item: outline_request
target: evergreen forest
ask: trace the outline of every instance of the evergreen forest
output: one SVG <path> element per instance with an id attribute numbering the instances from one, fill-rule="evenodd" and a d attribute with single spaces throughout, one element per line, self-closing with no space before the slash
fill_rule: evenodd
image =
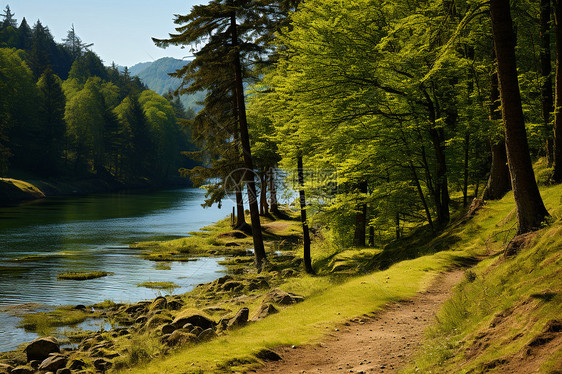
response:
<path id="1" fill-rule="evenodd" d="M 193 162 L 183 156 L 179 152 L 191 149 L 189 130 L 180 123 L 188 116 L 179 100 L 170 96 L 165 98 L 148 89 L 138 78 L 130 75 L 127 68 L 121 73 L 116 65 L 106 66 L 95 53 L 92 45 L 82 41 L 72 26 L 61 44 L 55 41 L 47 26 L 38 21 L 31 27 L 25 18 L 18 20 L 7 5 L 2 14 L 0 32 L 0 175 L 17 176 L 21 178 L 81 178 L 94 177 L 122 182 L 129 185 L 148 180 L 166 181 L 178 177 L 178 168 L 194 166 Z"/>

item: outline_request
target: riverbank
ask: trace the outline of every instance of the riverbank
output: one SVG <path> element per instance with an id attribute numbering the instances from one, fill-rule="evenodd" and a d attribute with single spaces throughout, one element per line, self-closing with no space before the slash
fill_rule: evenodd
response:
<path id="1" fill-rule="evenodd" d="M 164 181 L 156 181 L 147 179 L 134 181 L 126 183 L 112 179 L 90 177 L 77 179 L 73 178 L 39 179 L 31 178 L 23 180 L 11 178 L 0 178 L 0 206 L 9 206 L 20 202 L 58 196 L 79 196 L 100 193 L 105 193 L 134 190 L 138 191 L 140 190 L 159 189 L 177 187 L 189 187 L 188 181 L 183 178 L 175 178 Z"/>
<path id="2" fill-rule="evenodd" d="M 532 362 L 533 367 L 555 368 L 560 361 L 559 344 L 561 337 L 557 322 L 562 311 L 560 277 L 562 213 L 560 202 L 562 186 L 542 188 L 545 204 L 553 216 L 549 226 L 535 233 L 524 242 L 517 254 L 505 258 L 502 251 L 514 233 L 513 195 L 509 195 L 500 201 L 487 204 L 474 214 L 460 218 L 438 237 L 425 241 L 415 238 L 405 238 L 382 249 L 335 248 L 327 236 L 321 233 L 313 238 L 312 255 L 317 276 L 305 275 L 302 268 L 302 253 L 298 242 L 289 245 L 275 257 L 275 250 L 285 239 L 277 231 L 277 240 L 268 244 L 270 264 L 260 275 L 253 268 L 248 238 L 234 233 L 224 221 L 205 230 L 206 234 L 194 239 L 206 246 L 192 253 L 208 253 L 216 247 L 221 251 L 235 248 L 236 256 L 224 261 L 230 268 L 229 274 L 183 295 L 167 296 L 132 304 L 110 304 L 93 307 L 118 328 L 84 336 L 76 349 L 64 351 L 61 359 L 72 373 L 103 371 L 138 373 L 212 373 L 249 372 L 268 363 L 290 357 L 293 347 L 308 350 L 307 358 L 314 360 L 313 350 L 322 348 L 327 339 L 338 339 L 350 324 L 361 334 L 368 337 L 369 320 L 377 317 L 380 310 L 397 301 L 409 299 L 421 291 L 430 291 L 433 282 L 443 271 L 477 265 L 466 271 L 439 316 L 431 331 L 424 341 L 419 336 L 415 342 L 424 344 L 421 350 L 413 350 L 401 364 L 411 364 L 410 372 L 466 372 L 504 365 L 516 374 L 521 363 Z M 140 255 L 189 253 L 195 243 L 179 240 L 138 244 Z M 338 355 L 360 365 L 359 357 L 351 346 L 338 348 Z M 264 224 L 291 232 L 299 226 L 297 221 L 277 222 L 272 220 Z M 296 362 L 289 372 L 300 372 L 307 368 Z M 532 356 L 520 356 L 524 349 L 529 349 Z M 371 369 L 375 372 L 383 370 L 378 366 Z M 345 359 L 337 362 L 344 368 Z M 19 363 L 13 358 L 7 364 Z M 414 353 L 419 357 L 412 363 Z"/>

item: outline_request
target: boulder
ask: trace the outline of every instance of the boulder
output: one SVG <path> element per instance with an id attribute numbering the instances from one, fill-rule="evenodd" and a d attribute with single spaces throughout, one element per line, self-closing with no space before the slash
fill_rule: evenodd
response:
<path id="1" fill-rule="evenodd" d="M 281 305 L 289 305 L 301 302 L 305 299 L 301 296 L 286 292 L 279 289 L 274 289 L 265 295 L 263 302 L 266 303 L 275 303 Z"/>
<path id="2" fill-rule="evenodd" d="M 210 317 L 206 316 L 199 311 L 187 310 L 179 313 L 173 321 L 172 324 L 178 328 L 182 327 L 187 324 L 190 323 L 195 326 L 201 327 L 203 330 L 214 327 L 215 323 Z"/>
<path id="3" fill-rule="evenodd" d="M 248 290 L 251 291 L 261 289 L 268 289 L 270 286 L 268 282 L 264 279 L 253 279 L 248 286 Z"/>
<path id="4" fill-rule="evenodd" d="M 94 360 L 93 364 L 97 371 L 98 370 L 104 372 L 111 368 L 113 366 L 112 362 L 104 358 L 99 358 L 95 360 Z"/>
<path id="5" fill-rule="evenodd" d="M 222 291 L 233 292 L 242 291 L 246 285 L 242 282 L 238 281 L 226 281 L 221 287 Z"/>
<path id="6" fill-rule="evenodd" d="M 35 370 L 30 366 L 17 366 L 9 373 L 12 374 L 34 374 Z"/>
<path id="7" fill-rule="evenodd" d="M 261 305 L 260 306 L 254 315 L 251 321 L 255 321 L 263 319 L 272 314 L 278 313 L 278 311 L 273 304 L 269 303 L 265 303 Z"/>
<path id="8" fill-rule="evenodd" d="M 259 352 L 255 354 L 256 358 L 257 358 L 264 361 L 278 361 L 282 359 L 278 354 L 273 351 L 269 349 L 266 348 L 259 351 Z"/>
<path id="9" fill-rule="evenodd" d="M 27 356 L 27 361 L 38 360 L 42 361 L 46 359 L 51 353 L 60 353 L 60 347 L 58 341 L 53 337 L 44 337 L 42 338 L 38 338 L 34 340 L 25 348 L 25 352 Z"/>
<path id="10" fill-rule="evenodd" d="M 150 305 L 149 307 L 149 311 L 166 309 L 167 305 L 167 301 L 165 297 L 161 296 L 155 298 Z"/>
<path id="11" fill-rule="evenodd" d="M 38 360 L 33 360 L 29 362 L 28 361 L 28 365 L 35 369 L 38 369 L 42 361 Z"/>
<path id="12" fill-rule="evenodd" d="M 218 336 L 214 329 L 210 328 L 209 329 L 203 330 L 197 337 L 199 341 L 207 341 L 212 340 L 212 339 L 217 337 Z"/>
<path id="13" fill-rule="evenodd" d="M 56 374 L 72 374 L 71 370 L 67 368 L 61 368 L 56 371 Z"/>
<path id="14" fill-rule="evenodd" d="M 159 329 L 164 335 L 173 333 L 177 328 L 174 325 L 170 324 L 165 324 L 161 326 L 160 325 Z"/>
<path id="15" fill-rule="evenodd" d="M 50 356 L 46 359 L 39 365 L 38 369 L 44 371 L 50 371 L 55 372 L 59 369 L 65 367 L 67 363 L 67 359 L 65 356 L 56 354 Z"/>
<path id="16" fill-rule="evenodd" d="M 179 310 L 183 307 L 183 303 L 180 301 L 176 300 L 172 300 L 167 303 L 167 309 L 170 310 Z"/>
<path id="17" fill-rule="evenodd" d="M 72 359 L 68 362 L 67 367 L 70 369 L 74 371 L 80 370 L 84 368 L 86 365 L 86 364 L 83 360 L 79 359 Z"/>
<path id="18" fill-rule="evenodd" d="M 137 318 L 136 318 L 134 323 L 137 324 L 142 324 L 146 323 L 148 319 L 145 315 L 142 315 Z"/>
<path id="19" fill-rule="evenodd" d="M 246 307 L 242 307 L 232 319 L 228 322 L 227 329 L 231 329 L 239 327 L 241 327 L 247 324 L 249 315 L 249 309 Z"/>
<path id="20" fill-rule="evenodd" d="M 171 322 L 172 322 L 172 318 L 166 315 L 162 314 L 157 314 L 150 318 L 146 323 L 146 327 L 150 328 L 154 328 L 160 325 L 167 324 Z"/>
<path id="21" fill-rule="evenodd" d="M 176 330 L 166 339 L 166 343 L 170 346 L 179 346 L 187 344 L 193 342 L 197 341 L 197 336 L 193 334 L 184 331 L 178 330 Z"/>

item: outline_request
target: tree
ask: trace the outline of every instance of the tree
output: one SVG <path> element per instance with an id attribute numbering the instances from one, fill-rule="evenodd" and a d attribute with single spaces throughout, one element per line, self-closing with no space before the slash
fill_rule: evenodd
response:
<path id="1" fill-rule="evenodd" d="M 506 141 L 507 155 L 516 205 L 518 221 L 518 235 L 540 228 L 548 214 L 541 197 L 536 183 L 529 151 L 519 88 L 515 52 L 515 35 L 513 30 L 509 0 L 490 0 L 490 10 L 494 43 L 498 66 L 498 76 Z"/>
<path id="2" fill-rule="evenodd" d="M 93 46 L 93 43 L 87 44 L 82 42 L 82 41 L 77 35 L 74 28 L 73 23 L 71 29 L 67 33 L 67 37 L 63 39 L 64 45 L 69 52 L 73 60 L 75 60 L 82 56 L 85 50 L 89 50 L 89 48 Z"/>
<path id="3" fill-rule="evenodd" d="M 171 44 L 176 45 L 184 45 L 205 44 L 195 55 L 195 60 L 178 71 L 174 75 L 183 79 L 186 85 L 191 84 L 190 79 L 198 77 L 201 78 L 190 86 L 192 90 L 198 90 L 212 88 L 218 82 L 205 80 L 195 69 L 202 67 L 201 61 L 205 61 L 209 64 L 207 68 L 219 67 L 226 70 L 226 74 L 234 84 L 223 86 L 221 100 L 225 97 L 224 93 L 232 93 L 232 113 L 237 122 L 238 127 L 233 135 L 235 140 L 239 140 L 247 177 L 244 181 L 248 191 L 256 268 L 260 271 L 266 258 L 265 249 L 263 243 L 255 183 L 253 175 L 254 168 L 250 145 L 245 105 L 243 78 L 243 65 L 242 60 L 252 53 L 256 54 L 259 50 L 252 42 L 252 32 L 260 28 L 256 22 L 264 18 L 254 12 L 255 8 L 253 2 L 248 0 L 213 0 L 207 5 L 194 6 L 190 14 L 183 16 L 176 16 L 175 23 L 182 26 L 177 27 L 178 34 L 171 34 L 169 39 L 153 39 L 157 44 L 164 47 Z M 207 98 L 213 99 L 213 94 L 208 94 Z"/>
<path id="4" fill-rule="evenodd" d="M 47 176 L 51 176 L 60 171 L 63 151 L 64 147 L 64 137 L 66 129 L 66 124 L 64 120 L 65 108 L 65 99 L 60 78 L 54 75 L 52 71 L 47 69 L 42 75 L 37 84 L 40 95 L 39 117 L 41 124 L 39 138 L 41 149 L 40 154 L 42 155 L 37 164 L 37 171 L 43 173 Z"/>
<path id="5" fill-rule="evenodd" d="M 556 84 L 555 89 L 556 93 L 555 98 L 555 118 L 553 146 L 553 180 L 557 183 L 562 183 L 562 3 L 560 0 L 556 0 L 555 5 L 556 42 Z"/>
<path id="6" fill-rule="evenodd" d="M 6 5 L 4 12 L 1 16 L 4 18 L 2 24 L 2 28 L 12 27 L 12 28 L 16 29 L 17 27 L 17 21 L 14 17 L 15 14 L 11 12 L 9 5 Z"/>

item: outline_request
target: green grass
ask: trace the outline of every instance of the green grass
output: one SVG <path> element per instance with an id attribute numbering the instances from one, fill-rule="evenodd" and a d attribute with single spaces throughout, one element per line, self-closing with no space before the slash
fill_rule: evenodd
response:
<path id="1" fill-rule="evenodd" d="M 174 373 L 185 372 L 185 368 L 205 371 L 229 372 L 238 370 L 236 362 L 241 362 L 245 365 L 257 360 L 252 356 L 261 349 L 290 344 L 299 345 L 318 341 L 338 324 L 355 316 L 373 312 L 390 302 L 410 297 L 427 286 L 435 274 L 457 264 L 459 260 L 471 256 L 464 252 L 442 252 L 437 254 L 399 263 L 384 271 L 358 277 L 350 277 L 344 281 L 330 277 L 316 277 L 306 276 L 290 279 L 282 288 L 305 296 L 305 302 L 280 310 L 281 312 L 205 344 L 198 345 L 175 353 L 163 359 L 153 360 L 138 368 L 128 369 L 133 373 Z"/>
<path id="2" fill-rule="evenodd" d="M 114 274 L 110 272 L 98 271 L 94 271 L 92 272 L 72 272 L 62 273 L 57 275 L 57 280 L 87 280 L 99 278 Z"/>
<path id="3" fill-rule="evenodd" d="M 78 324 L 89 318 L 93 318 L 101 316 L 99 312 L 86 312 L 81 310 L 77 310 L 71 307 L 62 307 L 56 310 L 48 312 L 44 312 L 28 313 L 24 315 L 20 324 L 26 331 L 36 332 L 41 335 L 47 335 L 53 332 L 55 327 L 64 326 L 70 326 Z"/>
<path id="4" fill-rule="evenodd" d="M 165 290 L 170 289 L 179 288 L 180 286 L 172 282 L 144 282 L 137 285 L 138 287 L 142 287 L 156 289 L 163 289 Z"/>
<path id="5" fill-rule="evenodd" d="M 423 350 L 419 354 L 416 361 L 405 372 L 461 373 L 481 372 L 487 363 L 500 359 L 508 361 L 525 350 L 532 339 L 540 335 L 548 322 L 562 316 L 562 185 L 541 188 L 542 197 L 552 217 L 548 226 L 534 234 L 529 245 L 515 256 L 506 258 L 501 251 L 503 243 L 513 236 L 514 216 L 502 221 L 502 217 L 509 216 L 514 205 L 512 193 L 497 202 L 490 203 L 473 221 L 479 228 L 478 234 L 471 234 L 473 241 L 482 241 L 482 234 L 490 236 L 483 244 L 497 253 L 478 264 L 464 281 L 458 285 L 452 298 L 445 304 L 438 317 L 439 323 L 428 332 Z M 552 358 L 545 357 L 544 372 L 548 372 L 546 368 L 560 363 L 561 351 Z M 477 346 L 481 343 L 490 344 L 484 349 Z M 497 225 L 490 225 L 493 220 L 500 221 Z M 491 327 L 493 320 L 498 321 Z"/>

